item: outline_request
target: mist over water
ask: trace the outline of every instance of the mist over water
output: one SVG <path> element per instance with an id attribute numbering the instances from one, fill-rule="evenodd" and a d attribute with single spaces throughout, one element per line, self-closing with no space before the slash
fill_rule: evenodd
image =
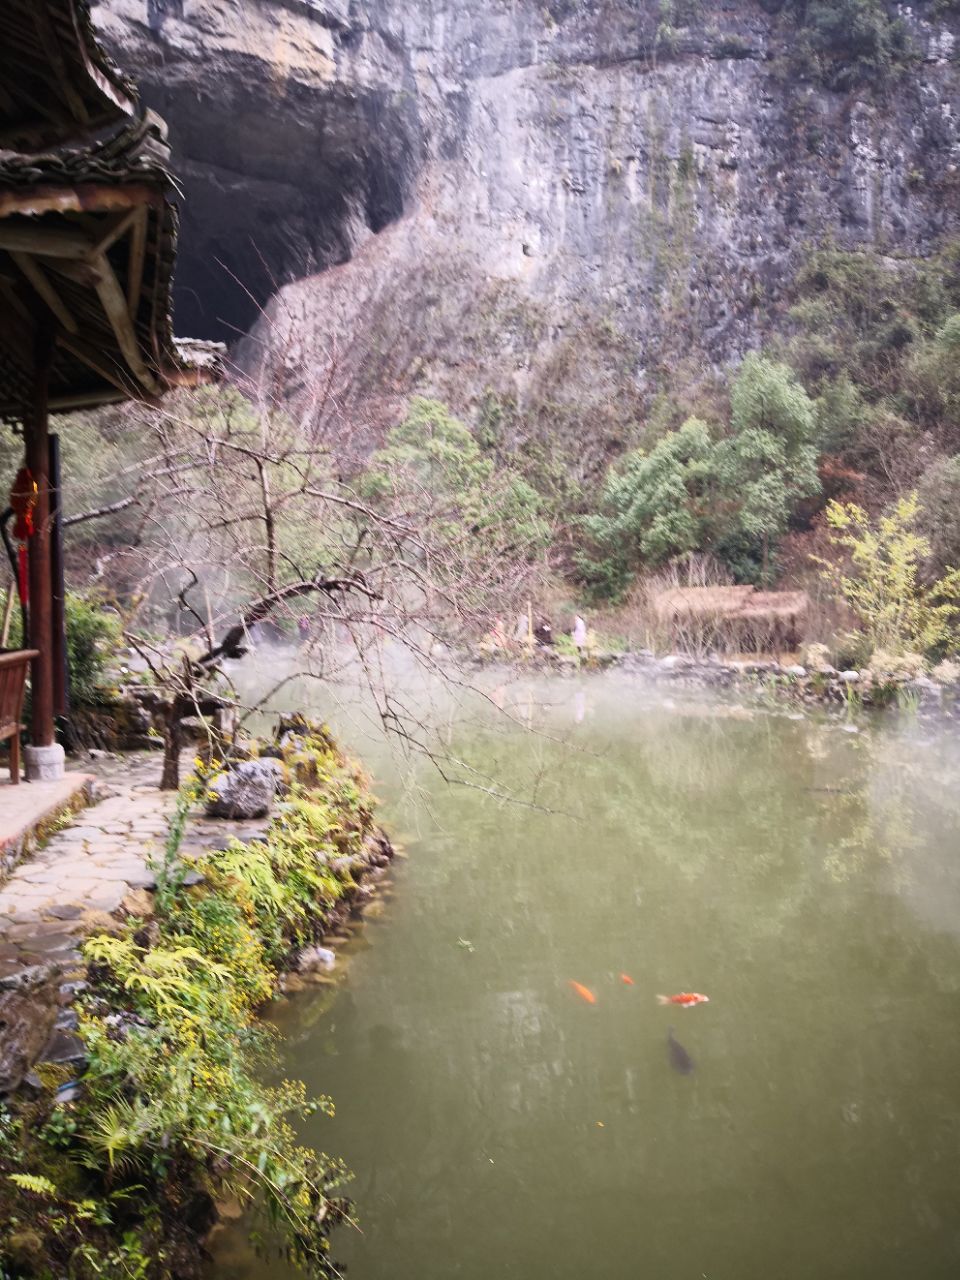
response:
<path id="1" fill-rule="evenodd" d="M 960 1267 L 960 1225 L 956 1213 L 960 1127 L 960 751 L 955 736 L 906 720 L 843 722 L 733 705 L 699 695 L 669 695 L 617 674 L 568 681 L 512 679 L 485 688 L 491 700 L 408 684 L 403 698 L 431 711 L 435 739 L 491 783 L 541 807 L 504 803 L 481 791 L 445 784 L 430 762 L 389 751 L 363 703 L 313 685 L 315 706 L 371 768 L 386 824 L 410 855 L 396 864 L 393 892 L 345 956 L 345 979 L 335 993 L 303 994 L 278 1007 L 287 1070 L 337 1102 L 337 1117 L 308 1121 L 306 1138 L 347 1161 L 360 1232 L 340 1228 L 333 1249 L 353 1280 L 488 1280 L 492 1275 L 537 1280 L 754 1280 L 954 1279 Z M 264 1274 L 234 1231 L 221 1239 L 216 1276 L 236 1280 Z M 690 1010 L 658 1007 L 657 993 L 705 992 L 711 1003 Z M 694 1069 L 679 1071 L 667 1040 L 670 1025 Z M 597 1003 L 583 1001 L 569 983 L 587 986 Z M 304 686 L 289 689 L 289 705 L 303 704 Z"/>

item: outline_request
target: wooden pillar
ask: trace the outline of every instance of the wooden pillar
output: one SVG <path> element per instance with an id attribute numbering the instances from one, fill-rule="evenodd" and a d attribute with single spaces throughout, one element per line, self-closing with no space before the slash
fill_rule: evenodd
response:
<path id="1" fill-rule="evenodd" d="M 43 329 L 36 336 L 34 368 L 34 385 L 29 411 L 24 422 L 25 463 L 37 485 L 37 502 L 34 511 L 34 535 L 28 540 L 30 647 L 39 651 L 31 669 L 31 746 L 50 747 L 55 741 L 54 706 L 51 550 L 48 416 L 47 393 L 52 350 L 52 335 Z"/>
<path id="2" fill-rule="evenodd" d="M 62 718 L 67 716 L 69 708 L 69 678 L 66 642 L 65 601 L 65 574 L 63 548 L 63 523 L 61 458 L 59 436 L 54 434 L 49 437 L 50 530 L 51 589 L 52 593 L 52 671 L 54 716 Z"/>

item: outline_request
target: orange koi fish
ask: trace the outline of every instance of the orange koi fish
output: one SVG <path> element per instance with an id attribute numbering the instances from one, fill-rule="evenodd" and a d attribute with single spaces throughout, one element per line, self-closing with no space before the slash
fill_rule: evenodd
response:
<path id="1" fill-rule="evenodd" d="M 630 976 L 625 973 L 620 973 L 620 979 L 623 984 L 632 986 L 635 985 L 633 980 Z"/>
<path id="2" fill-rule="evenodd" d="M 686 1008 L 709 1002 L 709 997 L 705 995 L 697 993 L 680 993 L 673 995 L 657 995 L 657 1000 L 660 1005 L 667 1005 L 671 1004 Z"/>
<path id="3" fill-rule="evenodd" d="M 585 986 L 575 981 L 570 980 L 570 985 L 575 992 L 585 1001 L 590 1004 L 596 1004 L 596 997 L 594 993 Z"/>

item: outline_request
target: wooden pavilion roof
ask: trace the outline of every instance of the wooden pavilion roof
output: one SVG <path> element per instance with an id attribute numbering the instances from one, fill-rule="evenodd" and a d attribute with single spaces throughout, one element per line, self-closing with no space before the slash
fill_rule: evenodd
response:
<path id="1" fill-rule="evenodd" d="M 89 22 L 86 0 L 0 0 L 0 138 L 20 140 L 22 149 L 0 149 L 0 419 L 22 420 L 34 391 L 39 358 L 49 362 L 47 384 L 49 409 L 64 411 L 130 398 L 152 401 L 170 387 L 216 377 L 222 349 L 214 344 L 176 343 L 171 328 L 171 289 L 178 225 L 163 122 L 150 112 L 135 117 L 136 96 L 99 48 Z M 123 121 L 120 130 L 91 141 L 94 126 Z M 85 133 L 85 146 L 64 148 L 63 138 Z M 40 137 L 51 140 L 47 150 L 28 150 Z"/>
<path id="2" fill-rule="evenodd" d="M 93 134 L 105 126 L 114 125 L 135 112 L 137 101 L 136 91 L 103 51 L 92 28 L 87 0 L 2 0 L 0 7 L 0 148 L 34 151 Z"/>
<path id="3" fill-rule="evenodd" d="M 63 411 L 129 398 L 153 400 L 171 386 L 206 380 L 217 355 L 209 346 L 178 347 L 171 330 L 170 297 L 177 236 L 177 211 L 168 197 L 171 189 L 162 122 L 149 114 L 113 138 L 89 150 L 32 156 L 0 155 L 0 417 L 20 418 L 32 383 L 38 332 L 43 327 L 52 332 L 55 343 L 48 381 L 49 409 Z"/>

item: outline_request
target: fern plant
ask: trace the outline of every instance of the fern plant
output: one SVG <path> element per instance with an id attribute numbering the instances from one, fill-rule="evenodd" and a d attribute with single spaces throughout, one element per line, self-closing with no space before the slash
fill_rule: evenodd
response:
<path id="1" fill-rule="evenodd" d="M 336 1280 L 327 1238 L 332 1225 L 346 1213 L 338 1192 L 347 1175 L 341 1163 L 298 1144 L 296 1123 L 313 1109 L 333 1110 L 328 1098 L 308 1103 L 302 1084 L 267 1085 L 273 1037 L 256 1015 L 275 988 L 278 970 L 300 940 L 320 935 L 329 908 L 353 881 L 333 864 L 337 856 L 358 854 L 371 824 L 371 805 L 360 776 L 336 751 L 326 734 L 297 725 L 297 749 L 307 763 L 282 811 L 263 840 L 212 851 L 195 861 L 203 881 L 187 888 L 179 851 L 194 791 L 180 794 L 160 870 L 156 931 L 147 946 L 141 933 L 92 937 L 84 946 L 92 990 L 79 1002 L 80 1028 L 88 1063 L 79 1099 L 50 1113 L 35 1127 L 36 1159 L 14 1165 L 7 1113 L 0 1107 L 0 1176 L 17 1174 L 7 1185 L 21 1219 L 31 1214 L 42 1225 L 50 1275 L 170 1280 L 172 1263 L 163 1254 L 165 1221 L 192 1190 L 237 1198 L 260 1218 L 273 1246 L 280 1234 L 289 1258 L 317 1280 Z M 63 1171 L 69 1199 L 46 1176 L 51 1158 Z M 7 1230 L 0 1198 L 0 1274 Z"/>
<path id="2" fill-rule="evenodd" d="M 21 1189 L 42 1196 L 54 1197 L 59 1195 L 57 1185 L 45 1176 L 26 1173 L 12 1173 L 7 1175 L 9 1180 Z"/>

